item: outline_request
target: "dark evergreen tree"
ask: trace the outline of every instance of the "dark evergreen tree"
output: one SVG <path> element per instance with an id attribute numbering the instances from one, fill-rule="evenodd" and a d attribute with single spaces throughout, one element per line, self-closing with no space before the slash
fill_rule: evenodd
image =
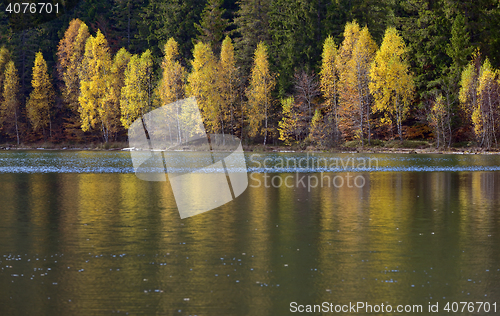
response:
<path id="1" fill-rule="evenodd" d="M 219 55 L 222 41 L 227 34 L 227 29 L 230 24 L 228 20 L 222 17 L 226 10 L 222 8 L 223 0 L 208 0 L 208 1 L 202 13 L 200 22 L 194 24 L 199 33 L 196 38 L 197 41 L 201 41 L 208 44 L 211 48 L 215 55 Z"/>
<path id="2" fill-rule="evenodd" d="M 142 41 L 143 48 L 150 48 L 156 63 L 159 64 L 162 54 L 161 49 L 169 38 L 173 37 L 179 44 L 179 48 L 181 59 L 187 66 L 187 60 L 191 59 L 191 51 L 193 47 L 192 39 L 196 38 L 197 32 L 194 24 L 199 22 L 200 16 L 206 2 L 199 0 L 162 0 L 158 1 L 150 0 L 148 4 L 144 6 L 140 16 L 142 21 L 139 25 L 139 35 L 136 37 Z"/>
<path id="3" fill-rule="evenodd" d="M 269 7 L 270 1 L 266 0 L 241 0 L 238 2 L 239 8 L 234 19 L 236 26 L 237 37 L 235 39 L 235 43 L 236 55 L 240 65 L 242 77 L 248 78 L 253 59 L 253 55 L 259 42 L 264 42 L 268 47 L 270 43 L 269 28 Z"/>
<path id="4" fill-rule="evenodd" d="M 10 25 L 9 24 L 9 20 L 7 15 L 5 12 L 5 6 L 3 2 L 0 2 L 0 46 L 3 45 L 7 45 L 10 39 L 11 31 Z"/>
<path id="5" fill-rule="evenodd" d="M 466 26 L 470 36 L 470 41 L 472 46 L 479 47 L 482 53 L 490 59 L 493 67 L 500 67 L 500 7 L 498 1 L 494 0 L 476 0 L 472 1 L 452 0 L 443 0 L 443 6 L 445 9 L 446 17 L 453 21 L 454 17 L 461 13 L 466 19 Z"/>
<path id="6" fill-rule="evenodd" d="M 461 74 L 468 61 L 474 49 L 470 43 L 470 37 L 467 28 L 467 20 L 463 15 L 459 13 L 454 20 L 451 31 L 451 37 L 446 49 L 446 53 L 452 60 L 448 67 L 441 75 L 441 91 L 436 93 L 436 99 L 442 94 L 445 109 L 449 112 L 448 119 L 449 129 L 453 129 L 450 134 L 448 144 L 452 142 L 454 132 L 462 127 L 465 123 L 464 119 L 465 115 L 461 111 L 459 105 L 459 95 Z M 461 137 L 461 135 L 456 136 Z"/>
<path id="7" fill-rule="evenodd" d="M 450 75 L 457 78 L 457 82 L 462 70 L 468 63 L 468 59 L 472 53 L 474 48 L 471 46 L 469 33 L 467 30 L 467 20 L 463 15 L 459 13 L 455 18 L 452 26 L 451 33 L 451 37 L 449 42 L 446 48 L 447 55 L 451 58 L 452 62 L 449 68 L 450 70 Z"/>
<path id="8" fill-rule="evenodd" d="M 269 31 L 271 38 L 270 54 L 276 70 L 279 75 L 278 82 L 279 96 L 283 97 L 291 91 L 294 73 L 299 69 L 314 69 L 318 62 L 321 54 L 321 48 L 322 42 L 317 40 L 321 33 L 316 18 L 317 11 L 316 7 L 317 3 L 298 0 L 276 0 L 271 3 L 269 18 Z"/>
<path id="9" fill-rule="evenodd" d="M 350 1 L 343 1 L 345 6 L 349 6 L 343 9 L 348 11 L 348 21 L 356 20 L 362 27 L 367 26 L 376 42 L 380 43 L 387 27 L 392 26 L 396 24 L 394 11 L 395 7 L 394 0 L 354 0 Z"/>
<path id="10" fill-rule="evenodd" d="M 423 103 L 428 98 L 435 95 L 436 91 L 440 89 L 441 78 L 451 61 L 449 57 L 446 53 L 446 49 L 450 33 L 451 23 L 445 16 L 443 10 L 443 4 L 441 0 L 409 0 L 402 3 L 402 8 L 407 15 L 399 18 L 403 36 L 407 42 L 412 69 L 415 76 L 415 81 L 417 93 L 417 103 Z"/>
<path id="11" fill-rule="evenodd" d="M 140 13 L 144 6 L 145 1 L 141 0 L 114 0 L 114 3 L 112 11 L 112 23 L 116 38 L 116 43 L 109 43 L 112 44 L 117 44 L 111 46 L 112 51 L 117 51 L 124 46 L 130 53 L 139 53 L 143 50 L 140 44 L 141 41 L 137 39 L 138 31 L 138 25 L 140 22 Z"/>
<path id="12" fill-rule="evenodd" d="M 11 44 L 14 61 L 18 70 L 20 87 L 19 94 L 28 96 L 31 88 L 31 74 L 36 52 L 40 49 L 40 40 L 39 35 L 44 32 L 39 27 L 34 29 L 28 29 L 15 32 L 12 37 Z"/>

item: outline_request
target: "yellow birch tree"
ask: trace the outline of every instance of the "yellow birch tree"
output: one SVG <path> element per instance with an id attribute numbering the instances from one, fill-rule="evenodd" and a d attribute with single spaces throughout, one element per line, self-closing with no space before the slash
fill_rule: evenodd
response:
<path id="1" fill-rule="evenodd" d="M 60 41 L 58 45 L 57 56 L 57 70 L 59 78 L 63 79 L 64 75 L 70 64 L 71 59 L 73 52 L 75 41 L 79 33 L 81 26 L 83 22 L 79 19 L 74 19 L 70 21 L 70 22 L 68 27 L 65 32 L 63 37 Z"/>
<path id="2" fill-rule="evenodd" d="M 462 70 L 460 84 L 459 97 L 461 114 L 465 124 L 472 127 L 477 140 L 480 142 L 480 139 L 474 130 L 474 125 L 472 118 L 474 112 L 478 106 L 478 98 L 479 78 L 481 63 L 481 57 L 478 49 L 473 54 L 472 59 L 466 67 Z M 478 117 L 476 116 L 475 120 L 477 121 Z"/>
<path id="3" fill-rule="evenodd" d="M 185 90 L 184 78 L 186 74 L 186 70 L 180 63 L 178 59 L 179 57 L 178 43 L 171 37 L 164 46 L 165 55 L 162 64 L 162 78 L 160 86 L 160 96 L 163 106 L 184 98 Z"/>
<path id="4" fill-rule="evenodd" d="M 116 54 L 113 59 L 111 70 L 111 75 L 108 81 L 109 88 L 109 93 L 108 98 L 110 114 L 109 131 L 111 135 L 115 135 L 121 125 L 120 118 L 121 118 L 120 107 L 121 92 L 123 87 L 125 84 L 125 73 L 126 69 L 131 57 L 131 55 L 125 48 L 121 48 Z"/>
<path id="5" fill-rule="evenodd" d="M 459 93 L 459 98 L 462 108 L 466 114 L 470 115 L 477 105 L 478 73 L 475 66 L 473 60 L 463 69 L 461 76 L 460 88 Z"/>
<path id="6" fill-rule="evenodd" d="M 122 90 L 120 102 L 121 114 L 121 121 L 123 126 L 128 129 L 133 122 L 140 117 L 141 117 L 153 108 L 153 88 L 154 90 L 152 79 L 153 70 L 152 68 L 153 64 L 151 52 L 148 50 L 141 55 L 132 55 L 125 72 L 125 81 Z"/>
<path id="7" fill-rule="evenodd" d="M 3 123 L 8 120 L 14 119 L 14 123 L 17 141 L 18 146 L 20 142 L 18 123 L 19 101 L 19 79 L 17 71 L 13 61 L 9 61 L 5 68 L 3 83 L 3 90 L 1 106 L 1 111 L 2 119 Z"/>
<path id="8" fill-rule="evenodd" d="M 410 66 L 406 56 L 407 50 L 403 39 L 395 28 L 389 27 L 386 31 L 381 45 L 371 66 L 370 75 L 370 91 L 374 98 L 374 110 L 385 113 L 387 120 L 391 125 L 395 121 L 397 125 L 398 134 L 401 141 L 403 139 L 402 132 L 402 122 L 408 112 L 410 103 L 413 99 L 414 87 L 414 79 L 409 70 Z"/>
<path id="9" fill-rule="evenodd" d="M 477 105 L 472 114 L 472 120 L 475 133 L 481 145 L 489 149 L 494 146 L 497 146 L 498 117 L 499 97 L 498 92 L 499 86 L 498 81 L 498 72 L 492 66 L 488 58 L 486 59 L 480 69 L 479 80 L 477 94 Z"/>
<path id="10" fill-rule="evenodd" d="M 316 145 L 324 148 L 332 145 L 332 139 L 328 136 L 332 133 L 327 130 L 331 127 L 325 123 L 325 118 L 321 113 L 321 109 L 316 109 L 311 121 L 310 133 L 309 133 L 308 137 L 311 142 Z"/>
<path id="11" fill-rule="evenodd" d="M 158 92 L 162 106 L 170 108 L 166 112 L 168 116 L 167 118 L 168 122 L 175 122 L 175 126 L 168 124 L 169 132 L 171 136 L 176 135 L 176 141 L 179 145 L 183 141 L 184 137 L 181 125 L 181 119 L 182 103 L 176 103 L 176 101 L 183 99 L 185 95 L 185 83 L 186 71 L 179 61 L 179 52 L 178 43 L 171 37 L 164 46 L 164 51 L 165 55 L 162 64 L 162 78 L 158 87 Z M 175 135 L 172 129 L 173 127 L 176 130 Z"/>
<path id="12" fill-rule="evenodd" d="M 209 133 L 215 133 L 221 128 L 220 115 L 220 108 L 221 96 L 217 87 L 218 66 L 217 62 L 209 45 L 202 42 L 200 42 L 195 45 L 193 53 L 193 60 L 191 61 L 192 71 L 188 77 L 188 83 L 187 92 L 188 96 L 195 97 L 199 105 L 204 123 Z"/>
<path id="13" fill-rule="evenodd" d="M 263 144 L 266 145 L 268 129 L 269 109 L 272 103 L 271 93 L 275 86 L 275 75 L 270 72 L 269 65 L 267 47 L 264 42 L 260 42 L 255 50 L 253 64 L 251 71 L 250 83 L 246 93 L 248 100 L 248 104 L 246 109 L 246 113 L 249 124 L 249 136 L 252 137 L 263 134 L 264 136 Z"/>
<path id="14" fill-rule="evenodd" d="M 232 135 L 235 129 L 236 121 L 236 102 L 238 94 L 237 87 L 237 70 L 234 52 L 234 47 L 231 39 L 227 35 L 222 44 L 219 65 L 219 80 L 218 80 L 221 99 L 221 124 L 229 123 L 229 131 Z M 221 132 L 224 132 L 224 125 Z"/>
<path id="15" fill-rule="evenodd" d="M 108 101 L 110 93 L 109 81 L 111 80 L 111 58 L 107 41 L 103 34 L 99 30 L 94 38 L 92 35 L 87 41 L 85 47 L 85 52 L 79 72 L 80 86 L 79 106 L 78 110 L 80 114 L 81 124 L 82 131 L 88 131 L 94 128 L 100 123 L 103 137 L 105 142 L 108 142 L 110 126 L 113 119 L 113 112 L 110 108 L 110 102 Z"/>
<path id="16" fill-rule="evenodd" d="M 349 137 L 355 136 L 353 134 L 356 123 L 353 117 L 353 113 L 356 104 L 354 87 L 349 74 L 350 72 L 350 61 L 352 60 L 353 52 L 360 35 L 360 25 L 355 21 L 346 23 L 344 29 L 343 36 L 344 38 L 339 47 L 338 54 L 336 61 L 339 74 L 339 79 L 338 83 L 340 118 L 339 126 L 344 134 Z"/>
<path id="17" fill-rule="evenodd" d="M 10 53 L 4 46 L 0 47 L 0 93 L 0 103 L 1 103 L 3 99 L 2 99 L 4 76 L 7 64 L 8 64 L 11 59 Z"/>
<path id="18" fill-rule="evenodd" d="M 49 76 L 46 62 L 43 57 L 42 52 L 37 52 L 32 73 L 32 81 L 31 81 L 33 89 L 26 104 L 27 115 L 35 131 L 42 129 L 45 138 L 45 128 L 49 125 L 49 134 L 51 137 L 51 117 L 50 113 L 54 100 L 54 89 Z"/>
<path id="19" fill-rule="evenodd" d="M 325 121 L 327 128 L 324 130 L 328 132 L 327 138 L 331 138 L 329 142 L 335 144 L 340 141 L 339 122 L 339 101 L 338 103 L 339 87 L 338 52 L 334 39 L 330 36 L 328 36 L 323 44 L 322 61 L 320 75 L 320 87 L 324 100 L 324 110 L 325 114 L 323 117 L 320 113 L 316 115 L 317 119 L 320 115 Z M 315 139 L 316 137 L 311 138 Z"/>
<path id="20" fill-rule="evenodd" d="M 58 73 L 64 84 L 62 88 L 62 93 L 64 100 L 75 114 L 78 113 L 79 104 L 80 84 L 79 71 L 85 51 L 85 46 L 90 34 L 87 25 L 79 19 L 75 19 L 71 21 L 69 26 L 59 44 L 57 53 L 58 61 L 57 67 Z"/>
<path id="21" fill-rule="evenodd" d="M 376 52 L 377 47 L 366 26 L 360 32 L 357 40 L 353 48 L 351 59 L 348 61 L 344 75 L 346 79 L 344 84 L 351 87 L 345 90 L 351 91 L 350 97 L 345 100 L 348 104 L 347 108 L 352 109 L 350 117 L 353 121 L 357 121 L 357 128 L 355 128 L 355 137 L 361 140 L 361 145 L 364 146 L 365 128 L 369 144 L 371 139 L 370 119 L 371 105 L 371 96 L 369 87 L 370 77 L 370 68 Z"/>
<path id="22" fill-rule="evenodd" d="M 285 145 L 290 145 L 298 139 L 293 139 L 295 135 L 295 129 L 297 125 L 298 120 L 295 112 L 294 111 L 294 98 L 292 97 L 281 100 L 282 110 L 282 118 L 280 122 L 279 120 L 278 127 L 279 135 L 279 140 L 284 141 Z"/>
<path id="23" fill-rule="evenodd" d="M 449 142 L 451 141 L 451 129 L 449 121 L 450 119 L 450 110 L 449 110 L 442 94 L 439 94 L 434 101 L 432 105 L 429 117 L 429 122 L 431 126 L 434 130 L 434 134 L 436 141 L 436 148 L 443 146 L 449 146 Z"/>

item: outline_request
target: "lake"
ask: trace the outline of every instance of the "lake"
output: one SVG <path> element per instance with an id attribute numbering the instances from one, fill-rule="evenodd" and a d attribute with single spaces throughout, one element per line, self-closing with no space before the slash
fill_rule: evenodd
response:
<path id="1" fill-rule="evenodd" d="M 0 315 L 286 315 L 318 305 L 332 309 L 364 303 L 365 307 L 357 311 L 369 315 L 394 315 L 398 304 L 409 309 L 420 305 L 424 312 L 438 303 L 439 314 L 447 314 L 445 307 L 463 309 L 459 302 L 473 302 L 473 310 L 479 314 L 493 314 L 500 299 L 500 157 L 496 155 L 315 154 L 282 153 L 246 154 L 250 183 L 245 192 L 231 202 L 203 214 L 181 220 L 169 182 L 145 182 L 135 176 L 129 152 L 57 151 L 1 151 L 0 159 Z M 382 305 L 392 307 L 392 313 L 381 312 Z"/>

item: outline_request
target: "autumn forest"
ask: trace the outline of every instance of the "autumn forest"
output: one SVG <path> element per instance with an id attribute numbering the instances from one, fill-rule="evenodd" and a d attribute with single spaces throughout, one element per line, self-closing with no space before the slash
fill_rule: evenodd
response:
<path id="1" fill-rule="evenodd" d="M 247 144 L 267 144 L 324 149 L 341 147 L 348 142 L 368 146 L 390 140 L 426 140 L 436 147 L 475 146 L 487 149 L 498 148 L 500 139 L 500 6 L 497 1 L 417 0 L 308 0 L 241 0 L 175 1 L 87 0 L 73 3 L 52 18 L 42 19 L 24 17 L 5 10 L 11 1 L 0 1 L 0 143 L 26 144 L 46 142 L 67 144 L 124 142 L 131 123 L 153 109 L 190 97 L 196 97 L 207 132 L 237 135 Z"/>

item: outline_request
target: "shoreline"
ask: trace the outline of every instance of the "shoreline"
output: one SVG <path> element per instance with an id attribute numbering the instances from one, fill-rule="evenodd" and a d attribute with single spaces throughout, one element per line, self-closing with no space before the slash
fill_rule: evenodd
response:
<path id="1" fill-rule="evenodd" d="M 347 147 L 343 147 L 327 149 L 321 149 L 310 147 L 303 149 L 294 148 L 289 146 L 277 146 L 271 145 L 267 146 L 257 145 L 243 145 L 244 152 L 265 153 L 321 153 L 344 154 L 352 154 L 356 153 L 367 154 L 441 154 L 458 155 L 469 154 L 496 155 L 500 154 L 500 148 L 495 148 L 488 150 L 477 147 L 467 147 L 445 148 L 440 149 L 431 147 L 423 148 L 413 148 L 365 147 L 359 147 L 353 148 Z M 88 144 L 83 146 L 67 145 L 66 146 L 51 144 L 28 145 L 24 144 L 19 146 L 7 144 L 0 145 L 0 152 L 3 151 L 129 151 L 126 143 L 121 142 L 119 143 L 99 144 Z"/>
<path id="2" fill-rule="evenodd" d="M 286 152 L 295 153 L 322 153 L 353 154 L 357 153 L 366 154 L 444 154 L 455 155 L 472 154 L 495 155 L 500 155 L 500 149 L 493 149 L 487 150 L 480 148 L 461 148 L 445 149 L 427 148 L 423 149 L 407 148 L 341 148 L 326 150 L 310 149 L 312 150 L 281 150 L 277 149 L 261 151 L 262 150 L 248 150 L 244 149 L 247 152 L 275 152 L 288 153 Z"/>

